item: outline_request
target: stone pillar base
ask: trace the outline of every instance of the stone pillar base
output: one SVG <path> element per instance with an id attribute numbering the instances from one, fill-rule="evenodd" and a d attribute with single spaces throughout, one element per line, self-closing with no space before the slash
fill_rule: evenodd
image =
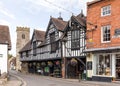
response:
<path id="1" fill-rule="evenodd" d="M 28 72 L 28 63 L 24 62 L 22 62 L 21 71 L 22 73 L 27 74 Z"/>

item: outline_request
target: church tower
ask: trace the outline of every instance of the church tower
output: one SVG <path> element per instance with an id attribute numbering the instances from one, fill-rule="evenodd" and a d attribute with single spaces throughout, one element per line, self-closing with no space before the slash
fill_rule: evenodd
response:
<path id="1" fill-rule="evenodd" d="M 30 28 L 26 27 L 17 27 L 16 31 L 17 35 L 16 44 L 16 69 L 17 71 L 21 71 L 21 65 L 19 52 L 25 45 L 30 39 Z"/>

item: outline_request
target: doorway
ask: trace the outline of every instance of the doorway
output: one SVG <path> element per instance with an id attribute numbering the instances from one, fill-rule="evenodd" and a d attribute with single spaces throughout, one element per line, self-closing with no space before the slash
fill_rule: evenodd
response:
<path id="1" fill-rule="evenodd" d="M 116 79 L 120 79 L 120 54 L 117 54 L 116 57 Z"/>

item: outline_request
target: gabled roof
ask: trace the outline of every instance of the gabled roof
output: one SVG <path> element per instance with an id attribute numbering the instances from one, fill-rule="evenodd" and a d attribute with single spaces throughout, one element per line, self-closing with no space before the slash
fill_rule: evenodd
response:
<path id="1" fill-rule="evenodd" d="M 84 13 L 80 13 L 80 14 L 76 16 L 72 15 L 70 19 L 70 21 L 69 20 L 64 30 L 65 31 L 68 29 L 69 25 L 69 23 L 74 20 L 76 22 L 83 27 L 86 27 L 86 17 L 82 14 Z"/>
<path id="2" fill-rule="evenodd" d="M 90 2 L 87 2 L 87 4 L 88 6 L 94 4 L 98 2 L 102 1 L 104 0 L 94 0 Z"/>
<path id="3" fill-rule="evenodd" d="M 31 39 L 19 52 L 20 54 L 20 52 L 29 51 L 31 48 Z"/>
<path id="4" fill-rule="evenodd" d="M 81 12 L 79 15 L 75 16 L 73 16 L 79 24 L 85 27 L 86 27 L 86 18 Z"/>
<path id="5" fill-rule="evenodd" d="M 35 37 L 36 41 L 40 41 L 43 42 L 45 37 L 45 31 L 38 30 L 34 30 L 33 35 L 35 35 Z M 18 52 L 22 52 L 31 50 L 31 44 L 32 40 L 31 40 Z M 32 38 L 33 40 L 33 37 Z"/>
<path id="6" fill-rule="evenodd" d="M 72 19 L 73 22 L 73 20 L 79 24 L 80 26 L 84 27 L 85 30 L 86 28 L 86 17 L 82 14 L 84 13 L 80 13 L 80 14 L 76 16 L 72 15 L 70 19 L 70 22 L 69 20 L 64 30 L 64 34 L 62 35 L 60 39 L 63 39 L 66 33 L 69 28 L 69 23 L 70 23 Z"/>
<path id="7" fill-rule="evenodd" d="M 67 24 L 67 21 L 63 21 L 63 19 L 59 17 L 57 18 L 50 17 L 50 18 L 46 32 L 46 36 L 45 34 L 46 37 L 48 31 L 51 24 L 53 24 L 58 31 L 64 31 L 65 28 Z"/>
<path id="8" fill-rule="evenodd" d="M 38 41 L 43 41 L 45 37 L 45 31 L 38 30 L 34 30 L 35 39 Z"/>
<path id="9" fill-rule="evenodd" d="M 9 27 L 4 25 L 0 25 L 0 44 L 8 44 L 8 48 L 10 51 L 11 47 L 11 41 L 10 36 Z"/>
<path id="10" fill-rule="evenodd" d="M 53 18 L 52 16 L 51 20 L 55 26 L 56 28 L 57 29 L 61 31 L 63 31 L 65 28 L 67 24 L 67 22 L 62 20 L 58 18 Z"/>

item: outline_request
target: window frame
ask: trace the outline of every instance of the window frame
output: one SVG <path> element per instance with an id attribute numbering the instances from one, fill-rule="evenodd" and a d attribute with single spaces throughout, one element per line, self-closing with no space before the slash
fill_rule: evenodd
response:
<path id="1" fill-rule="evenodd" d="M 80 48 L 80 30 L 78 29 L 73 29 L 75 30 L 71 30 L 71 50 L 79 50 Z M 79 37 L 78 35 L 79 33 Z M 77 45 L 76 46 L 76 44 L 77 44 Z M 74 45 L 74 46 L 73 47 L 73 45 Z"/>
<path id="2" fill-rule="evenodd" d="M 105 26 L 101 26 L 101 43 L 107 43 L 111 42 L 111 25 L 103 25 Z M 110 30 L 108 34 L 108 31 L 107 34 L 104 34 L 103 30 L 104 32 L 104 28 L 105 30 L 106 28 Z M 110 39 L 109 41 L 107 36 L 106 39 L 107 37 L 107 41 L 104 40 L 104 35 L 108 36 L 109 35 L 110 35 L 109 39 Z"/>
<path id="3" fill-rule="evenodd" d="M 57 46 L 57 42 L 54 40 L 56 40 L 55 36 L 55 32 L 52 32 L 50 35 L 50 40 L 51 52 L 52 53 L 56 52 L 57 48 L 56 50 Z"/>
<path id="4" fill-rule="evenodd" d="M 23 58 L 23 52 L 21 52 L 20 55 L 21 58 Z"/>
<path id="5" fill-rule="evenodd" d="M 29 54 L 27 50 L 26 53 L 26 57 L 29 57 Z"/>
<path id="6" fill-rule="evenodd" d="M 104 75 L 104 76 L 112 76 L 112 57 L 111 54 L 99 54 L 96 60 L 97 63 L 96 63 L 96 75 L 100 75 L 100 76 L 103 76 Z M 109 55 L 109 63 L 107 64 L 107 59 L 106 59 L 108 55 Z M 100 62 L 101 57 L 100 56 L 102 56 L 103 57 L 103 60 L 101 60 L 102 62 Z M 107 70 L 108 70 L 109 67 L 109 74 L 107 75 L 108 72 Z M 102 64 L 100 65 L 100 63 Z M 104 65 L 102 66 L 102 65 Z M 99 66 L 98 65 L 99 65 Z M 109 65 L 109 66 L 108 66 Z M 101 67 L 100 66 L 101 66 Z M 104 67 L 103 66 L 104 66 Z M 101 72 L 100 72 L 101 71 Z M 100 74 L 101 73 L 101 74 Z"/>
<path id="7" fill-rule="evenodd" d="M 106 5 L 108 6 L 103 6 L 101 9 L 101 16 L 104 17 L 102 16 L 107 16 L 111 15 L 111 5 Z M 104 13 L 105 13 L 105 14 L 104 15 Z"/>
<path id="8" fill-rule="evenodd" d="M 33 56 L 36 56 L 37 52 L 36 47 L 37 49 L 37 42 L 35 40 L 33 43 Z"/>
<path id="9" fill-rule="evenodd" d="M 25 39 L 25 34 L 22 34 L 22 39 Z"/>

